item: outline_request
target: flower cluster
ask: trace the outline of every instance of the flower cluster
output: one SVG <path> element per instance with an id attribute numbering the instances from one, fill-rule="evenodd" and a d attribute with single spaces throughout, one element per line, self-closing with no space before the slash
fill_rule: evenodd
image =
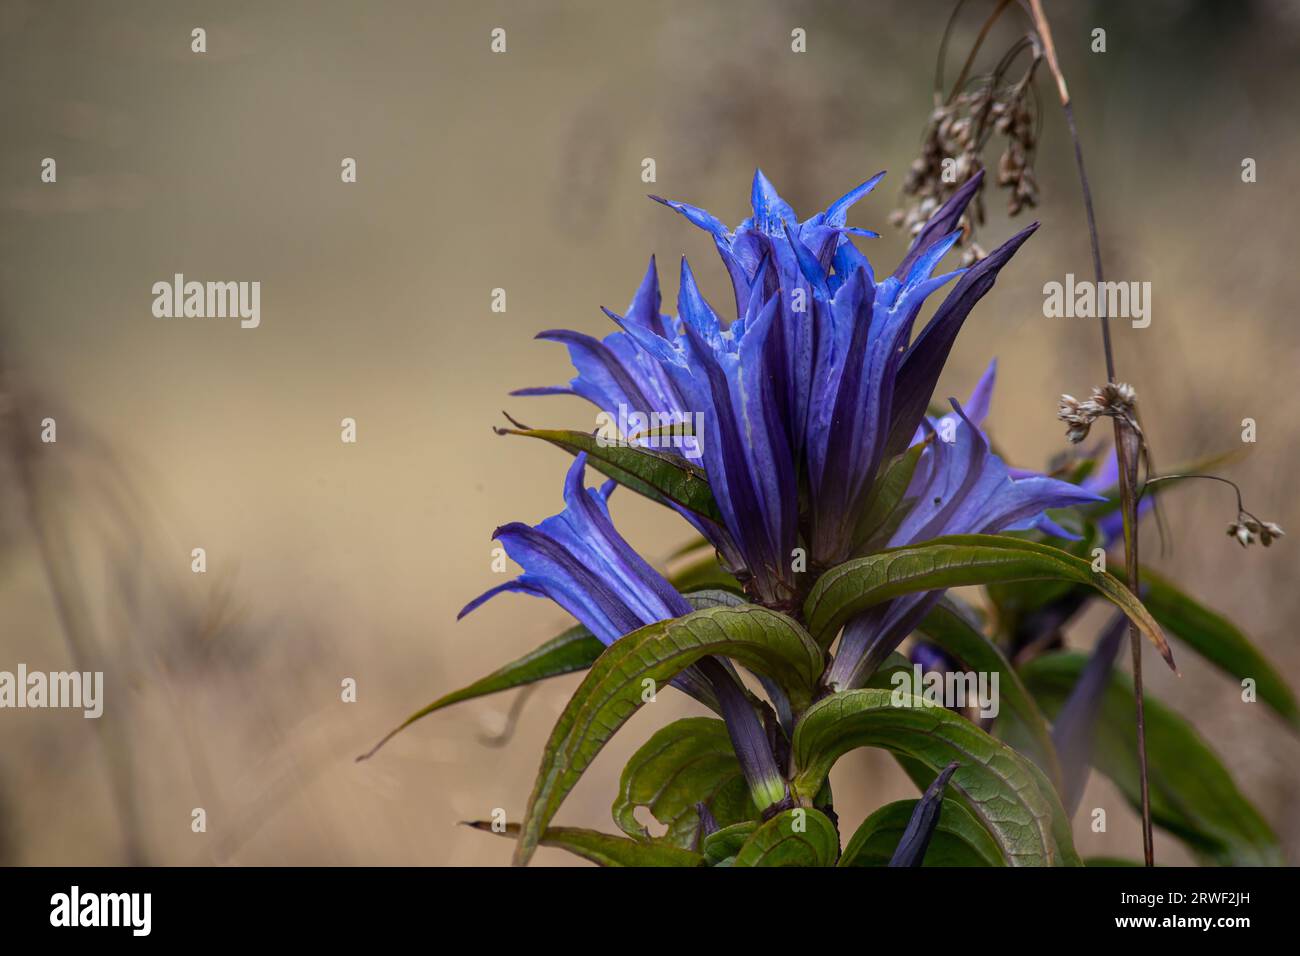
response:
<path id="1" fill-rule="evenodd" d="M 905 258 L 892 273 L 880 278 L 852 240 L 876 234 L 847 226 L 847 213 L 881 178 L 871 178 L 803 222 L 760 171 L 753 177 L 752 215 L 733 230 L 701 208 L 670 200 L 658 200 L 710 234 L 733 286 L 735 316 L 726 322 L 702 295 L 689 264 L 682 261 L 676 315 L 663 314 L 657 267 L 653 259 L 625 314 L 605 311 L 619 328 L 602 339 L 563 329 L 538 335 L 566 346 L 577 374 L 567 385 L 520 389 L 519 395 L 570 394 L 583 397 L 611 416 L 623 407 L 703 422 L 699 461 L 718 507 L 714 518 L 677 505 L 756 603 L 794 614 L 818 573 L 871 548 L 908 545 L 940 536 L 1038 527 L 1064 536 L 1044 511 L 1101 500 L 1085 488 L 1040 475 L 1011 471 L 991 450 L 982 429 L 995 377 L 992 365 L 966 404 L 939 419 L 926 416 L 936 383 L 964 319 L 1037 224 L 1017 234 L 969 269 L 937 274 L 938 265 L 962 235 L 959 223 L 982 180 L 977 174 L 951 197 L 918 232 Z M 515 522 L 495 534 L 525 573 L 472 601 L 463 614 L 499 592 L 510 591 L 550 597 L 607 644 L 646 624 L 686 614 L 690 605 L 614 529 L 606 503 L 612 483 L 597 491 L 583 487 L 585 456 L 580 455 L 567 475 L 564 511 L 532 527 Z M 879 605 L 849 623 L 822 683 L 827 692 L 861 686 L 938 600 L 942 591 L 903 596 Z M 723 714 L 752 789 L 779 798 L 765 739 L 732 666 L 710 658 L 683 673 L 677 685 Z M 919 444 L 915 468 L 903 499 L 905 511 L 883 539 L 863 542 L 857 527 L 885 466 Z M 951 282 L 953 287 L 918 334 L 913 328 L 928 296 Z"/>

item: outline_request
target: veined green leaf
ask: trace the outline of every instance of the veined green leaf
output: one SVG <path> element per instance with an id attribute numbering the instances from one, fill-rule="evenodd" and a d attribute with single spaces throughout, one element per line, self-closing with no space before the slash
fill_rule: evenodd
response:
<path id="1" fill-rule="evenodd" d="M 713 718 L 694 717 L 677 720 L 655 733 L 633 756 L 620 775 L 619 796 L 612 808 L 615 823 L 630 837 L 691 849 L 699 844 L 700 824 L 696 803 L 704 803 L 721 827 L 758 817 L 724 722 Z M 648 808 L 658 822 L 667 825 L 667 833 L 655 839 L 634 815 L 638 807 Z"/>
<path id="2" fill-rule="evenodd" d="M 1259 698 L 1271 707 L 1295 729 L 1300 729 L 1300 712 L 1295 697 L 1284 679 L 1261 654 L 1244 634 L 1228 620 L 1181 591 L 1167 579 L 1145 567 L 1140 573 L 1144 604 L 1162 626 L 1220 669 L 1239 680 L 1249 677 L 1255 681 Z"/>
<path id="3" fill-rule="evenodd" d="M 1231 777 L 1197 732 L 1175 712 L 1146 694 L 1144 707 L 1150 796 L 1153 822 L 1183 840 L 1201 859 L 1227 865 L 1281 865 L 1282 858 L 1275 834 L 1249 801 L 1238 790 Z M 1135 807 L 1140 803 L 1136 742 L 1133 726 L 1135 704 L 1130 677 L 1116 671 L 1103 698 L 1095 732 L 1092 764 L 1115 783 Z M 1049 716 L 1054 717 L 1063 705 L 1087 661 L 1086 655 L 1058 652 L 1038 658 L 1021 669 L 1024 681 Z"/>
<path id="4" fill-rule="evenodd" d="M 397 734 L 415 722 L 432 713 L 457 703 L 532 683 L 543 679 L 589 668 L 606 648 L 585 626 L 577 625 L 548 641 L 533 651 L 461 689 L 446 694 L 412 714 L 382 738 L 371 750 L 356 759 L 361 760 L 369 758 Z"/>
<path id="5" fill-rule="evenodd" d="M 540 845 L 560 848 L 604 867 L 692 867 L 704 865 L 704 858 L 699 854 L 661 843 L 647 843 L 588 829 L 568 827 L 548 827 L 540 840 Z M 520 824 L 507 824 L 504 832 L 493 830 L 491 821 L 476 821 L 466 824 L 476 829 L 510 838 L 519 838 Z"/>
<path id="6" fill-rule="evenodd" d="M 498 429 L 502 433 L 537 438 L 548 442 L 574 455 L 585 452 L 592 467 L 623 485 L 661 504 L 681 506 L 701 517 L 717 522 L 722 520 L 704 470 L 680 456 L 634 445 L 602 445 L 596 435 L 574 430 Z"/>
<path id="7" fill-rule="evenodd" d="M 532 683 L 547 678 L 587 669 L 605 649 L 604 645 L 582 625 L 577 625 L 548 641 L 535 650 L 461 689 L 447 694 L 417 711 L 386 735 L 369 751 L 356 759 L 368 759 L 398 733 L 425 716 L 454 704 Z M 703 589 L 684 594 L 684 598 L 696 609 L 719 606 L 735 606 L 746 603 L 744 598 L 731 592 L 715 589 Z"/>
<path id="8" fill-rule="evenodd" d="M 864 689 L 835 693 L 810 707 L 796 727 L 792 747 L 795 793 L 804 798 L 816 792 L 838 758 L 856 747 L 871 746 L 888 750 L 936 775 L 953 760 L 960 764 L 949 784 L 950 799 L 960 799 L 997 843 L 1003 859 L 1010 865 L 1079 865 L 1073 846 L 1069 821 L 1048 779 L 1029 760 L 959 716 L 916 697 L 907 697 L 908 706 L 894 706 L 890 690 Z"/>
<path id="9" fill-rule="evenodd" d="M 929 640 L 940 647 L 965 670 L 998 674 L 999 705 L 1006 705 L 997 718 L 1014 720 L 1023 728 L 1034 749 L 1030 755 L 1045 772 L 1059 791 L 1062 773 L 1047 721 L 1015 670 L 996 645 L 983 635 L 951 596 L 945 596 L 917 627 Z"/>
<path id="10" fill-rule="evenodd" d="M 628 634 L 610 646 L 594 664 L 563 711 L 547 743 L 533 793 L 529 799 L 515 861 L 526 864 L 547 824 L 597 753 L 629 717 L 641 706 L 645 680 L 661 687 L 687 667 L 709 654 L 727 657 L 775 680 L 786 690 L 797 709 L 809 702 L 823 666 L 823 655 L 802 628 L 787 616 L 753 604 L 736 607 L 716 607 L 698 611 L 677 619 L 655 623 Z"/>
<path id="11" fill-rule="evenodd" d="M 1005 865 L 1001 851 L 991 836 L 959 800 L 944 799 L 941 814 L 922 865 L 926 867 L 996 867 Z M 901 800 L 881 807 L 869 816 L 854 834 L 839 861 L 839 867 L 881 867 L 888 865 L 909 822 L 918 800 Z"/>
<path id="12" fill-rule="evenodd" d="M 759 825 L 758 820 L 749 820 L 725 826 L 702 840 L 702 849 L 707 863 L 714 866 L 722 865 L 725 860 L 734 859 L 745 842 Z"/>
<path id="13" fill-rule="evenodd" d="M 828 648 L 845 622 L 872 606 L 906 594 L 999 581 L 1061 579 L 1092 587 L 1122 610 L 1156 646 L 1170 667 L 1174 667 L 1172 654 L 1159 627 L 1137 598 L 1109 573 L 1092 571 L 1091 563 L 1047 545 L 1000 535 L 953 535 L 853 559 L 823 573 L 805 602 L 805 620 L 819 647 Z"/>
<path id="14" fill-rule="evenodd" d="M 736 867 L 833 867 L 839 854 L 839 837 L 834 825 L 825 814 L 813 808 L 794 808 L 777 814 L 756 828 L 737 853 L 734 863 Z"/>
<path id="15" fill-rule="evenodd" d="M 1082 591 L 1079 584 L 1069 580 L 1053 579 L 1041 579 L 994 583 L 986 585 L 986 591 L 998 611 L 999 620 L 1005 630 L 1039 611 L 1064 600 L 1076 592 L 1080 600 L 1091 595 L 1091 591 Z M 1091 564 L 1093 550 L 1104 543 L 1102 533 L 1094 524 L 1084 519 L 1079 540 L 1072 541 L 1053 538 L 1046 543 Z M 1025 531 L 1009 533 L 1025 540 L 1035 540 L 1038 532 Z M 1062 509 L 1078 518 L 1075 509 Z M 1062 523 L 1054 512 L 1053 518 Z"/>

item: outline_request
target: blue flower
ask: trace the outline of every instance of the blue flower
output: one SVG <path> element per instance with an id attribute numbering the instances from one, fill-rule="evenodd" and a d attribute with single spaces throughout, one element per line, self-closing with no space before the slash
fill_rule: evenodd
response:
<path id="1" fill-rule="evenodd" d="M 778 391 L 780 380 L 773 376 L 768 347 L 778 312 L 776 297 L 749 296 L 746 312 L 725 328 L 700 292 L 688 264 L 683 259 L 679 291 L 677 328 L 669 338 L 645 325 L 619 320 L 626 333 L 667 375 L 681 403 L 679 409 L 702 416 L 702 460 L 726 530 L 708 536 L 735 571 L 740 571 L 757 600 L 774 607 L 788 604 L 796 594 L 790 557 L 798 541 L 798 492 L 794 454 Z M 761 267 L 754 284 L 764 282 L 766 271 Z"/>
<path id="2" fill-rule="evenodd" d="M 885 460 L 905 449 L 921 421 L 953 341 L 971 309 L 1036 225 L 1023 231 L 970 269 L 934 276 L 936 266 L 961 235 L 956 225 L 979 184 L 978 177 L 964 185 L 920 232 L 894 274 L 877 283 L 870 264 L 848 238 L 875 234 L 845 226 L 848 209 L 873 188 L 881 176 L 872 177 L 803 223 L 759 170 L 750 195 L 754 214 L 733 231 L 698 206 L 656 198 L 711 234 L 733 284 L 737 318 L 727 326 L 703 298 L 688 265 L 683 261 L 676 319 L 661 314 L 657 274 L 653 260 L 626 316 L 606 311 L 622 328 L 600 340 L 574 332 L 548 331 L 538 337 L 566 343 L 578 374 L 567 387 L 522 389 L 514 394 L 576 393 L 613 416 L 621 406 L 655 413 L 703 416 L 703 462 L 723 519 L 721 526 L 684 512 L 760 602 L 787 607 L 799 594 L 791 559 L 802 538 L 811 551 L 813 567 L 831 566 L 849 558 L 855 521 Z M 928 294 L 960 276 L 958 283 L 913 342 L 912 327 Z M 800 488 L 806 490 L 805 520 L 799 517 Z"/>
<path id="3" fill-rule="evenodd" d="M 490 589 L 467 604 L 457 617 L 463 617 L 494 596 L 509 591 L 549 598 L 566 610 L 606 645 L 645 625 L 691 613 L 692 607 L 657 571 L 641 558 L 615 529 L 606 503 L 616 483 L 608 481 L 598 490 L 584 487 L 586 454 L 577 455 L 567 474 L 564 489 L 565 509 L 534 526 L 516 522 L 498 527 L 492 537 L 501 541 L 510 557 L 524 569 L 523 575 Z M 731 664 L 709 656 L 679 674 L 671 683 L 722 715 L 755 800 L 761 809 L 786 797 L 786 789 L 768 742 L 767 734 Z"/>
<path id="4" fill-rule="evenodd" d="M 979 426 L 954 398 L 952 404 L 956 418 L 926 420 L 923 429 L 929 439 L 906 495 L 916 502 L 887 543 L 891 547 L 905 546 L 945 535 L 980 534 L 1036 528 L 1055 534 L 1062 532 L 1047 516 L 1044 510 L 1097 502 L 1102 498 L 1078 486 L 1042 475 L 1021 473 L 1017 478 L 991 449 Z M 847 624 L 828 677 L 828 685 L 839 690 L 860 686 L 916 626 L 945 592 L 935 591 L 899 598 L 876 607 Z M 996 366 L 991 365 L 972 397 L 971 404 L 981 415 L 986 414 Z"/>
<path id="5" fill-rule="evenodd" d="M 524 574 L 490 589 L 467 604 L 457 617 L 463 617 L 499 593 L 510 591 L 551 598 L 585 626 L 606 645 L 647 624 L 687 614 L 692 610 L 684 598 L 619 535 L 610 517 L 607 501 L 616 483 L 608 480 L 599 490 L 584 487 L 585 454 L 579 454 L 568 471 L 564 486 L 565 509 L 534 527 L 516 521 L 497 528 L 492 537 L 501 542 L 509 556 L 524 569 Z"/>

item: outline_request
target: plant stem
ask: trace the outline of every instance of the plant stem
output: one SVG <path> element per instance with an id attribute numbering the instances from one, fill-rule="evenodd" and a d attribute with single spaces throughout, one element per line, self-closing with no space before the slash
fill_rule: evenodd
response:
<path id="1" fill-rule="evenodd" d="M 1128 423 L 1115 418 L 1114 427 L 1124 532 L 1127 586 L 1136 597 L 1139 590 L 1136 480 L 1142 440 Z M 1027 0 L 1030 14 L 1042 42 L 1049 68 L 1054 76 L 1073 146 L 1083 197 L 1092 253 L 1095 280 L 1099 289 L 1104 280 L 1099 238 L 1087 174 L 1069 92 L 1057 60 L 1050 29 L 1040 0 Z M 1149 793 L 1142 670 L 1142 650 L 1141 637 L 1135 625 L 1130 624 L 1129 632 L 1135 694 L 1135 712 L 1145 866 L 1154 866 L 1153 839 Z M 1107 378 L 1112 384 L 1117 381 L 1108 316 L 1102 311 L 1101 327 Z"/>

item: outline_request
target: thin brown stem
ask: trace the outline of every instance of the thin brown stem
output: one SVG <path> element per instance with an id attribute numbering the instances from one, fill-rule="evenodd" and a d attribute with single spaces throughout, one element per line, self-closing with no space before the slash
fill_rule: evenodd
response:
<path id="1" fill-rule="evenodd" d="M 1096 282 L 1099 288 L 1104 280 L 1099 237 L 1080 139 L 1067 85 L 1057 60 L 1050 28 L 1040 0 L 1027 0 L 1029 14 L 1043 44 L 1043 52 L 1055 80 L 1072 142 L 1083 196 Z M 1137 596 L 1139 589 L 1137 546 L 1137 472 L 1143 441 L 1131 424 L 1115 418 L 1114 433 L 1120 482 L 1122 512 L 1124 531 L 1127 586 Z M 1152 823 L 1149 797 L 1143 685 L 1141 637 L 1135 625 L 1130 625 L 1130 640 L 1135 696 L 1135 718 L 1140 782 L 1144 859 L 1147 866 L 1154 866 Z M 1117 379 L 1108 316 L 1103 309 L 1101 320 L 1102 341 L 1108 382 L 1115 383 Z"/>

